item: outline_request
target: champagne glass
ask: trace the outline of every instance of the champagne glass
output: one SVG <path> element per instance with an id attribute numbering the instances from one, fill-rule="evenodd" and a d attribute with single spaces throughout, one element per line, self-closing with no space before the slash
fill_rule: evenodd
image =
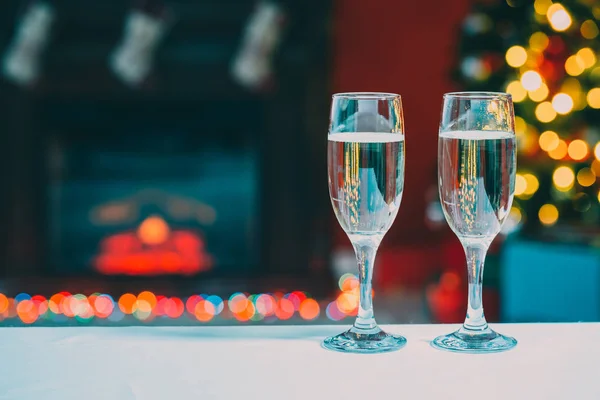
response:
<path id="1" fill-rule="evenodd" d="M 355 250 L 358 265 L 360 286 L 359 291 L 358 314 L 352 329 L 324 340 L 324 347 L 333 350 L 357 353 L 378 353 L 396 350 L 407 344 L 404 337 L 385 333 L 376 323 L 373 312 L 371 283 L 375 256 L 381 241 L 395 219 L 399 208 L 404 186 L 404 124 L 400 95 L 385 93 L 342 93 L 333 96 L 328 141 L 328 166 L 329 190 L 333 208 L 338 221 L 348 236 Z"/>
<path id="2" fill-rule="evenodd" d="M 518 342 L 514 339 L 495 332 L 487 324 L 482 307 L 482 288 L 484 261 L 489 245 L 499 232 L 511 209 L 515 187 L 516 159 L 516 145 L 514 129 L 514 112 L 511 96 L 504 93 L 476 92 L 445 93 L 440 126 L 438 146 L 438 177 L 439 193 L 445 218 L 463 246 L 466 256 L 468 279 L 468 303 L 466 319 L 462 327 L 456 332 L 436 338 L 432 343 L 435 348 L 458 352 L 479 353 L 498 352 L 513 348 Z"/>

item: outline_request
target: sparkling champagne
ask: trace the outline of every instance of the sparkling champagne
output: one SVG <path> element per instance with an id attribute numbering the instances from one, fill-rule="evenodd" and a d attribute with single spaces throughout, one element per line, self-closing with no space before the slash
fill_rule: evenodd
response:
<path id="1" fill-rule="evenodd" d="M 511 208 L 515 187 L 516 151 L 515 137 L 513 133 L 489 131 L 455 131 L 457 132 L 440 133 L 438 151 L 439 192 L 443 210 L 449 225 L 461 240 L 472 240 L 491 241 L 499 232 Z"/>
<path id="2" fill-rule="evenodd" d="M 334 211 L 341 226 L 350 238 L 364 236 L 383 236 L 393 223 L 399 208 L 404 186 L 404 135 L 400 134 L 361 132 L 354 133 L 337 133 L 329 135 L 328 152 L 329 191 Z"/>

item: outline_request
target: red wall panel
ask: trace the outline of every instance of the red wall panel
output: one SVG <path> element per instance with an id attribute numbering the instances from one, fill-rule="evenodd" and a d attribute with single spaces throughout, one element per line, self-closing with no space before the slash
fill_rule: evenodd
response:
<path id="1" fill-rule="evenodd" d="M 406 179 L 404 196 L 398 217 L 386 240 L 389 245 L 396 245 L 416 240 L 423 241 L 429 234 L 424 224 L 425 198 L 426 189 L 436 183 L 437 133 L 443 93 L 458 89 L 451 83 L 450 72 L 455 59 L 458 29 L 469 8 L 469 0 L 440 0 L 430 1 L 408 0 L 337 0 L 335 6 L 333 56 L 333 88 L 334 92 L 357 91 L 383 91 L 401 93 L 403 101 L 406 131 Z"/>

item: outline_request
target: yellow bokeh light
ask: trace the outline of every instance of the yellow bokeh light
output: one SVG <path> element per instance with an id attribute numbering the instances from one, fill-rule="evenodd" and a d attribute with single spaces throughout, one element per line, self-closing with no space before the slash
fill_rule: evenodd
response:
<path id="1" fill-rule="evenodd" d="M 535 152 L 537 150 L 538 134 L 536 128 L 528 124 L 525 134 L 517 135 L 518 147 L 519 151 L 526 154 Z"/>
<path id="2" fill-rule="evenodd" d="M 547 35 L 542 32 L 536 32 L 531 35 L 531 36 L 529 40 L 529 44 L 532 50 L 534 50 L 540 52 L 544 50 L 545 50 L 549 43 L 549 39 Z"/>
<path id="3" fill-rule="evenodd" d="M 545 131 L 540 135 L 539 140 L 539 145 L 541 149 L 548 152 L 553 150 L 557 148 L 559 144 L 560 140 L 558 136 L 555 132 L 551 131 Z"/>
<path id="4" fill-rule="evenodd" d="M 507 51 L 505 57 L 507 63 L 512 67 L 519 67 L 525 64 L 527 60 L 527 53 L 525 49 L 521 46 L 511 46 Z"/>
<path id="5" fill-rule="evenodd" d="M 599 142 L 595 145 L 594 152 L 595 158 L 600 161 L 600 142 Z"/>
<path id="6" fill-rule="evenodd" d="M 516 174 L 515 181 L 515 190 L 514 195 L 518 196 L 523 194 L 527 188 L 527 182 L 524 176 L 520 174 Z"/>
<path id="7" fill-rule="evenodd" d="M 585 64 L 583 60 L 579 57 L 575 55 L 568 57 L 565 63 L 565 70 L 569 75 L 573 76 L 577 76 L 581 74 L 584 70 L 585 68 Z"/>
<path id="8" fill-rule="evenodd" d="M 597 37 L 599 33 L 599 31 L 598 27 L 594 21 L 592 20 L 586 20 L 581 24 L 580 31 L 582 36 L 587 39 L 593 39 Z"/>
<path id="9" fill-rule="evenodd" d="M 546 101 L 539 104 L 538 105 L 535 110 L 535 114 L 537 118 L 540 122 L 544 122 L 546 123 L 554 120 L 556 116 L 556 112 L 553 107 L 551 102 Z"/>
<path id="10" fill-rule="evenodd" d="M 591 108 L 598 109 L 600 108 L 600 88 L 592 88 L 587 94 L 586 99 L 588 104 Z"/>
<path id="11" fill-rule="evenodd" d="M 580 139 L 576 139 L 571 142 L 568 147 L 568 153 L 571 158 L 575 160 L 581 160 L 585 158 L 588 154 L 588 146 L 586 142 Z"/>
<path id="12" fill-rule="evenodd" d="M 134 295 L 130 293 L 125 293 L 119 298 L 118 305 L 121 311 L 126 314 L 133 314 L 137 308 L 137 297 Z"/>
<path id="13" fill-rule="evenodd" d="M 594 52 L 591 48 L 588 47 L 580 49 L 577 53 L 577 57 L 579 57 L 583 62 L 585 68 L 589 68 L 595 65 L 596 61 L 596 56 Z"/>
<path id="14" fill-rule="evenodd" d="M 521 135 L 525 133 L 527 129 L 527 124 L 523 118 L 519 116 L 515 116 L 514 120 L 515 122 L 515 132 L 517 135 Z"/>
<path id="15" fill-rule="evenodd" d="M 522 219 L 522 213 L 520 209 L 518 207 L 514 206 L 511 209 L 509 216 L 517 223 L 521 221 Z"/>
<path id="16" fill-rule="evenodd" d="M 578 172 L 577 177 L 577 181 L 581 186 L 586 187 L 592 186 L 596 181 L 596 175 L 592 169 L 588 168 L 583 168 Z"/>
<path id="17" fill-rule="evenodd" d="M 528 124 L 527 127 L 526 133 L 529 135 L 534 135 L 535 137 L 536 143 L 539 137 L 539 132 L 535 126 Z"/>
<path id="18" fill-rule="evenodd" d="M 579 111 L 584 109 L 586 107 L 585 94 L 581 92 L 580 92 L 575 95 L 571 95 L 573 99 L 574 103 L 573 111 L 574 110 Z"/>
<path id="19" fill-rule="evenodd" d="M 525 178 L 526 182 L 526 189 L 525 189 L 523 194 L 530 196 L 532 195 L 538 190 L 539 186 L 539 182 L 536 176 L 532 174 L 528 173 L 527 173 L 522 176 Z"/>
<path id="20" fill-rule="evenodd" d="M 559 32 L 564 31 L 570 27 L 572 23 L 572 20 L 570 15 L 561 4 L 555 3 L 550 6 L 547 10 L 546 14 L 552 28 Z"/>
<path id="21" fill-rule="evenodd" d="M 540 222 L 545 225 L 548 226 L 555 224 L 558 219 L 559 215 L 558 209 L 554 205 L 550 204 L 544 204 L 539 210 L 538 215 Z"/>
<path id="22" fill-rule="evenodd" d="M 511 94 L 513 101 L 518 102 L 523 101 L 527 95 L 527 91 L 526 90 L 522 85 L 520 81 L 512 81 L 507 85 L 506 90 L 507 93 Z"/>
<path id="23" fill-rule="evenodd" d="M 565 141 L 561 140 L 559 140 L 559 142 L 557 146 L 552 150 L 548 151 L 548 154 L 552 159 L 559 160 L 565 157 L 567 154 L 568 147 Z"/>
<path id="24" fill-rule="evenodd" d="M 600 161 L 598 160 L 593 160 L 591 166 L 592 171 L 594 172 L 596 176 L 600 176 Z"/>
<path id="25" fill-rule="evenodd" d="M 142 301 L 147 303 L 150 307 L 150 309 L 152 309 L 156 306 L 157 302 L 156 296 L 152 292 L 148 291 L 144 291 L 139 294 L 138 294 L 137 298 L 138 302 Z"/>
<path id="26" fill-rule="evenodd" d="M 535 12 L 540 15 L 546 15 L 548 8 L 552 5 L 552 1 L 550 0 L 535 0 L 534 5 Z"/>
<path id="27" fill-rule="evenodd" d="M 568 94 L 562 93 L 558 93 L 553 97 L 552 101 L 552 105 L 555 111 L 560 114 L 567 114 L 573 109 L 574 103 L 572 98 Z"/>
<path id="28" fill-rule="evenodd" d="M 597 197 L 599 202 L 600 202 L 600 192 L 599 190 Z"/>
<path id="29" fill-rule="evenodd" d="M 567 191 L 571 189 L 574 183 L 575 175 L 573 171 L 570 167 L 566 166 L 562 166 L 557 168 L 554 172 L 552 177 L 554 184 L 558 190 Z"/>
<path id="30" fill-rule="evenodd" d="M 585 99 L 585 95 L 582 91 L 581 86 L 578 79 L 570 77 L 563 81 L 563 83 L 560 88 L 560 92 L 568 94 L 572 99 L 574 104 L 573 109 L 576 110 L 582 110 L 586 105 Z"/>
<path id="31" fill-rule="evenodd" d="M 535 21 L 539 24 L 547 24 L 547 19 L 545 15 L 541 15 L 537 13 L 534 13 L 534 17 Z"/>
<path id="32" fill-rule="evenodd" d="M 539 102 L 545 100 L 549 93 L 549 90 L 546 84 L 542 83 L 540 87 L 536 90 L 528 92 L 530 99 L 534 101 Z"/>
<path id="33" fill-rule="evenodd" d="M 550 24 L 554 30 L 559 31 L 559 32 L 564 31 L 570 27 L 572 23 L 571 15 L 565 10 L 557 10 L 550 18 Z"/>
<path id="34" fill-rule="evenodd" d="M 561 86 L 561 90 L 560 91 L 570 94 L 570 92 L 581 92 L 581 86 L 580 82 L 578 78 L 569 77 L 565 79 L 564 80 Z"/>
<path id="35" fill-rule="evenodd" d="M 526 90 L 531 91 L 537 90 L 542 84 L 542 79 L 539 73 L 535 71 L 529 70 L 524 73 L 521 78 L 521 83 Z"/>
<path id="36" fill-rule="evenodd" d="M 531 49 L 527 50 L 528 57 L 527 62 L 522 68 L 528 67 L 531 68 L 536 68 L 542 63 L 544 59 L 542 54 L 541 53 Z"/>

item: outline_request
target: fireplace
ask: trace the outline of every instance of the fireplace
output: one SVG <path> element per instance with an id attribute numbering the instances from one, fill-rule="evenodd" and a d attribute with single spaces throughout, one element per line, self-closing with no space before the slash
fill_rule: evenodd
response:
<path id="1" fill-rule="evenodd" d="M 172 6 L 179 18 L 157 53 L 153 71 L 143 85 L 133 88 L 116 79 L 107 62 L 123 28 L 124 2 L 110 1 L 79 4 L 56 2 L 60 22 L 43 61 L 43 75 L 35 85 L 24 87 L 2 80 L 0 107 L 4 124 L 2 168 L 12 172 L 2 178 L 5 191 L 0 207 L 6 226 L 2 238 L 2 276 L 11 291 L 27 290 L 55 294 L 69 285 L 108 292 L 135 285 L 141 288 L 166 288 L 170 290 L 254 291 L 290 288 L 315 292 L 327 290 L 331 283 L 328 266 L 331 213 L 327 195 L 324 142 L 328 111 L 327 64 L 327 2 L 312 1 L 288 7 L 290 21 L 273 64 L 277 74 L 268 90 L 258 93 L 238 85 L 230 75 L 230 62 L 237 49 L 246 19 L 253 9 L 253 2 L 202 2 Z M 0 5 L 1 18 L 18 17 L 14 2 Z M 0 47 L 4 49 L 11 31 L 0 32 Z"/>
<path id="2" fill-rule="evenodd" d="M 146 104 L 142 102 L 115 104 L 114 100 L 109 103 L 96 102 L 71 104 L 46 102 L 37 118 L 44 130 L 51 133 L 48 149 L 49 183 L 48 191 L 50 260 L 56 273 L 82 275 L 92 273 L 107 275 L 193 275 L 206 272 L 219 273 L 249 272 L 259 264 L 259 160 L 257 137 L 263 123 L 259 106 L 232 102 L 185 103 L 169 101 Z M 228 114 L 241 107 L 235 116 L 244 122 L 241 129 L 237 119 L 227 118 Z"/>

